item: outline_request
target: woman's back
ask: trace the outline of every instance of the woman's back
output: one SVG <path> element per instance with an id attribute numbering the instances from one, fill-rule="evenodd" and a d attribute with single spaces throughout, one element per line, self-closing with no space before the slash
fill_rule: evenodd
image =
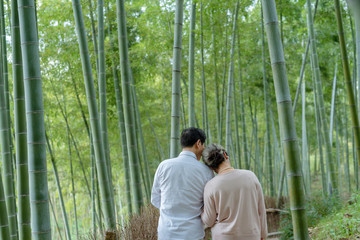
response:
<path id="1" fill-rule="evenodd" d="M 246 170 L 234 170 L 223 174 L 219 174 L 206 184 L 204 195 L 204 212 L 202 215 L 203 222 L 212 228 L 213 240 L 240 239 L 250 240 L 254 239 L 258 240 L 265 237 L 267 233 L 266 218 L 266 214 L 261 186 L 257 178 L 253 172 Z"/>

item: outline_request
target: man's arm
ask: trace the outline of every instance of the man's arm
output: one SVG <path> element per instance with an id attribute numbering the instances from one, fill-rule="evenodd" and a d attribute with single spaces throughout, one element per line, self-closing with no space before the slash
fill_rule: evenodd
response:
<path id="1" fill-rule="evenodd" d="M 155 174 L 152 190 L 151 195 L 151 202 L 155 207 L 159 209 L 161 205 L 161 197 L 160 180 L 160 166 L 159 166 Z"/>

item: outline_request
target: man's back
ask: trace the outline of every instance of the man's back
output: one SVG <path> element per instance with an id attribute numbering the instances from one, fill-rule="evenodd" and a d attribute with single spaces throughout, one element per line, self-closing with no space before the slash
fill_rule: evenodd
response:
<path id="1" fill-rule="evenodd" d="M 183 151 L 177 158 L 166 160 L 160 164 L 155 175 L 154 184 L 152 191 L 152 197 L 151 201 L 153 205 L 160 209 L 160 216 L 158 228 L 159 239 L 201 239 L 205 236 L 200 216 L 203 203 L 203 192 L 205 185 L 213 176 L 212 171 L 202 163 L 197 160 L 194 153 L 187 151 Z"/>

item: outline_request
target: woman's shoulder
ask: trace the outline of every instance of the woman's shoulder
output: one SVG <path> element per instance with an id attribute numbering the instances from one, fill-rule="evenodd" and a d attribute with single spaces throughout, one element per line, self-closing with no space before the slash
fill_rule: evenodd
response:
<path id="1" fill-rule="evenodd" d="M 236 169 L 236 172 L 240 174 L 247 175 L 256 176 L 255 173 L 250 170 L 242 169 Z"/>

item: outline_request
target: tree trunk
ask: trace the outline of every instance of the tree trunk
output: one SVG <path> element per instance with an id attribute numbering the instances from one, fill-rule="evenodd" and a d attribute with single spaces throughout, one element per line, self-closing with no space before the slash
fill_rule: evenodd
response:
<path id="1" fill-rule="evenodd" d="M 25 110 L 25 99 L 22 58 L 21 53 L 21 47 L 19 23 L 18 6 L 17 1 L 11 1 L 11 6 L 12 38 L 12 51 L 13 73 L 14 97 L 14 107 L 16 151 L 17 173 L 17 186 L 18 208 L 18 224 L 19 240 L 26 240 L 31 238 L 30 217 L 31 219 L 30 210 L 29 187 L 28 159 L 27 144 L 26 113 Z"/>
<path id="2" fill-rule="evenodd" d="M 128 212 L 131 216 L 132 210 L 131 194 L 130 183 L 130 177 L 129 162 L 127 145 L 126 134 L 125 126 L 124 121 L 123 106 L 119 79 L 118 74 L 116 67 L 115 59 L 111 53 L 112 65 L 112 69 L 114 81 L 114 86 L 116 102 L 117 111 L 119 124 L 120 134 L 120 138 L 122 149 L 123 165 L 124 169 L 125 185 L 125 189 L 126 195 Z M 112 30 L 110 22 L 108 26 L 110 45 L 110 51 L 112 54 L 114 50 L 112 38 Z"/>
<path id="3" fill-rule="evenodd" d="M 141 187 L 140 175 L 140 169 L 139 160 L 137 156 L 136 149 L 136 144 L 135 119 L 132 102 L 131 75 L 131 70 L 128 55 L 128 47 L 127 34 L 125 8 L 123 0 L 116 0 L 117 7 L 118 37 L 119 43 L 121 74 L 121 79 L 123 102 L 124 117 L 126 134 L 127 145 L 129 157 L 129 164 L 131 176 L 133 198 L 134 200 L 134 212 L 138 214 L 140 211 L 140 209 L 143 205 L 143 199 Z"/>
<path id="4" fill-rule="evenodd" d="M 93 140 L 96 162 L 99 179 L 99 183 L 102 202 L 105 218 L 106 230 L 112 231 L 116 229 L 116 222 L 114 208 L 114 203 L 111 192 L 112 191 L 110 183 L 111 179 L 108 173 L 105 156 L 104 148 L 101 141 L 101 132 L 99 120 L 99 114 L 96 99 L 95 89 L 93 80 L 88 48 L 84 23 L 82 13 L 81 5 L 79 0 L 72 0 L 76 27 L 79 45 L 84 78 L 86 89 L 86 93 L 88 100 L 88 106 L 90 118 L 91 129 Z"/>
<path id="5" fill-rule="evenodd" d="M 207 136 L 207 142 L 210 143 L 212 142 L 212 139 L 209 124 L 208 115 L 207 100 L 206 85 L 205 74 L 204 55 L 204 47 L 203 40 L 204 36 L 203 31 L 203 5 L 202 1 L 200 5 L 201 7 L 200 23 L 201 33 L 201 37 L 200 35 L 201 41 L 201 58 L 202 70 L 201 74 L 202 82 L 202 103 L 203 109 L 202 107 L 203 117 L 203 122 L 205 123 L 203 126 L 205 132 Z"/>
<path id="6" fill-rule="evenodd" d="M 0 229 L 0 239 L 10 239 L 10 234 L 8 220 L 8 214 L 6 206 L 5 196 L 4 192 L 2 179 L 1 172 L 0 173 L 0 226 L 2 226 Z"/>
<path id="7" fill-rule="evenodd" d="M 313 24 L 313 20 L 311 6 L 311 1 L 307 0 L 307 6 L 308 14 L 307 18 L 308 24 L 308 29 L 310 41 L 312 65 L 313 70 L 315 78 L 315 82 L 317 97 L 317 101 L 319 105 L 319 113 L 321 124 L 322 130 L 324 134 L 325 146 L 325 152 L 327 161 L 329 165 L 330 176 L 331 188 L 337 196 L 338 185 L 337 176 L 337 169 L 336 169 L 332 151 L 331 139 L 328 136 L 329 131 L 328 124 L 326 117 L 324 102 L 322 87 L 320 76 L 320 71 L 317 53 L 315 33 Z"/>
<path id="8" fill-rule="evenodd" d="M 196 15 L 196 2 L 193 0 L 191 6 L 190 28 L 189 41 L 189 127 L 195 127 L 195 80 L 194 76 L 195 72 L 194 70 L 195 66 L 194 62 L 195 60 L 195 37 Z"/>
<path id="9" fill-rule="evenodd" d="M 261 26 L 262 31 L 261 31 L 262 53 L 262 61 L 263 75 L 264 97 L 265 113 L 266 131 L 266 135 L 267 155 L 265 156 L 266 162 L 267 167 L 268 165 L 269 173 L 270 195 L 270 196 L 274 197 L 275 195 L 274 178 L 273 171 L 274 167 L 273 164 L 273 160 L 271 152 L 271 147 L 270 126 L 270 119 L 269 121 L 270 113 L 270 100 L 268 96 L 268 84 L 266 75 L 265 48 L 264 32 L 263 13 L 262 15 L 263 9 L 261 9 L 261 17 L 262 21 Z"/>
<path id="10" fill-rule="evenodd" d="M 59 178 L 57 168 L 55 161 L 55 157 L 53 154 L 51 146 L 47 134 L 46 135 L 46 142 L 47 146 L 50 156 L 50 158 L 52 165 L 54 173 L 56 184 L 60 200 L 61 209 L 62 211 L 64 224 L 65 228 L 66 236 L 67 240 L 71 240 L 71 234 L 67 215 L 63 197 L 61 187 Z"/>
<path id="11" fill-rule="evenodd" d="M 232 90 L 233 84 L 232 84 L 234 76 L 234 61 L 235 45 L 236 41 L 237 23 L 240 2 L 238 0 L 237 2 L 234 15 L 233 26 L 232 41 L 231 45 L 230 62 L 229 71 L 228 82 L 227 91 L 226 112 L 226 123 L 225 144 L 225 149 L 230 152 L 231 145 L 230 147 L 232 134 L 231 125 L 231 106 Z"/>
<path id="12" fill-rule="evenodd" d="M 360 163 L 360 130 L 358 113 L 357 112 L 355 100 L 350 71 L 346 47 L 345 37 L 342 20 L 342 16 L 340 4 L 340 0 L 334 0 L 335 4 L 335 10 L 337 22 L 338 29 L 339 41 L 341 52 L 343 68 L 345 80 L 350 110 L 355 141 L 356 152 L 357 158 L 358 163 Z"/>
<path id="13" fill-rule="evenodd" d="M 110 189 L 111 199 L 114 199 L 114 190 L 112 178 L 112 173 L 109 143 L 107 121 L 107 113 L 106 90 L 106 80 L 105 57 L 105 49 L 104 45 L 105 45 L 104 41 L 105 37 L 104 24 L 104 5 L 103 0 L 98 0 L 98 44 L 98 48 L 99 52 L 98 57 L 99 57 L 98 66 L 99 67 L 98 72 L 99 101 L 99 109 L 100 121 L 101 137 L 103 145 L 108 173 L 108 180 L 110 185 Z M 115 208 L 111 211 L 115 212 Z"/>
<path id="14" fill-rule="evenodd" d="M 47 175 L 46 148 L 45 132 L 43 106 L 41 76 L 39 54 L 39 45 L 37 31 L 37 27 L 34 1 L 19 0 L 18 3 L 20 30 L 22 49 L 22 57 L 23 61 L 25 98 L 27 117 L 28 151 L 30 200 L 31 208 L 31 222 L 32 236 L 34 240 L 51 240 L 51 230 L 49 206 L 49 197 Z"/>
<path id="15" fill-rule="evenodd" d="M 275 2 L 274 0 L 263 0 L 264 17 L 270 52 L 270 55 L 273 71 L 274 82 L 278 107 L 279 117 L 281 129 L 281 138 L 283 142 L 288 179 L 289 182 L 288 187 L 290 195 L 290 204 L 294 233 L 294 239 L 302 240 L 309 239 L 307 224 L 305 204 L 305 198 L 301 168 L 300 157 L 292 108 L 291 100 L 286 71 L 283 49 L 280 37 L 279 27 L 277 17 Z"/>
<path id="16" fill-rule="evenodd" d="M 173 58 L 173 64 L 172 87 L 172 98 L 171 121 L 171 129 L 170 152 L 170 158 L 174 158 L 179 154 L 180 126 L 180 111 L 181 77 L 181 59 L 182 37 L 183 13 L 183 0 L 176 0 L 175 25 L 174 37 Z"/>

